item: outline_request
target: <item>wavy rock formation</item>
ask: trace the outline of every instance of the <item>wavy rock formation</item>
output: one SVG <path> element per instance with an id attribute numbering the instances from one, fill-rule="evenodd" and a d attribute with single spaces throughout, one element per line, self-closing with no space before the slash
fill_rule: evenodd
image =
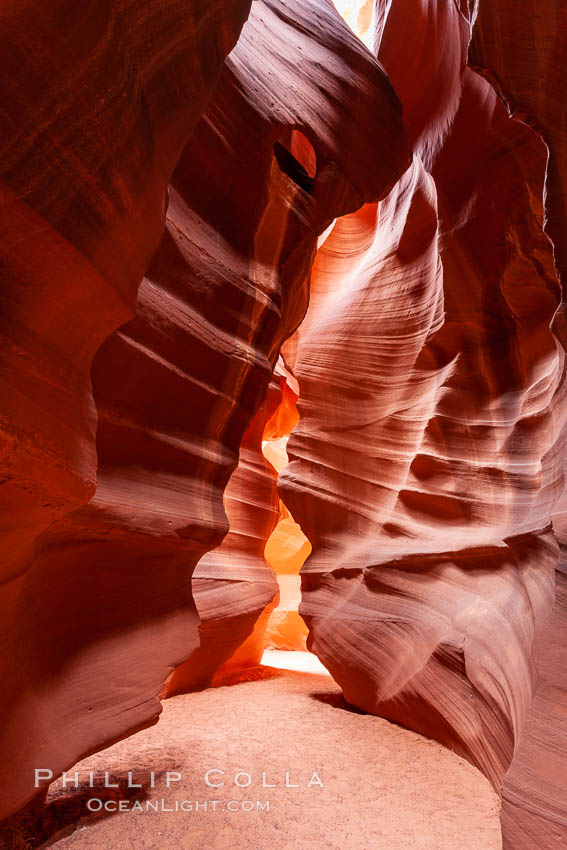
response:
<path id="1" fill-rule="evenodd" d="M 53 522 L 88 501 L 94 492 L 96 479 L 96 414 L 89 377 L 93 356 L 104 340 L 121 324 L 134 315 L 138 287 L 163 233 L 167 185 L 188 137 L 202 113 L 229 51 L 234 45 L 250 7 L 250 0 L 203 4 L 194 1 L 90 2 L 74 8 L 59 0 L 44 7 L 28 0 L 4 4 L 2 12 L 3 40 L 0 237 L 3 276 L 1 383 L 2 581 L 13 579 L 30 565 L 36 536 Z"/>
<path id="2" fill-rule="evenodd" d="M 99 669 L 97 690 L 106 678 L 103 646 L 124 619 L 112 612 L 120 582 L 104 562 L 99 573 L 89 572 L 86 554 L 31 568 L 40 546 L 37 535 L 92 498 L 97 477 L 96 414 L 90 375 L 94 354 L 107 337 L 135 313 L 137 289 L 163 233 L 168 182 L 185 144 L 200 116 L 250 9 L 250 0 L 231 0 L 227 3 L 169 2 L 88 2 L 73 7 L 59 0 L 43 5 L 28 1 L 2 5 L 3 41 L 0 236 L 2 283 L 0 382 L 0 465 L 1 551 L 0 638 L 2 661 L 1 813 L 15 809 L 34 794 L 32 769 L 58 749 L 56 768 L 71 763 L 82 753 L 116 736 L 116 724 L 103 734 L 84 734 L 95 714 L 88 687 L 69 685 L 71 657 L 92 675 Z M 112 713 L 112 697 L 98 693 L 97 723 L 104 725 L 104 713 Z M 98 642 L 100 657 L 92 657 Z"/>
<path id="3" fill-rule="evenodd" d="M 347 20 L 375 50 L 375 60 L 326 0 L 155 0 L 40 4 L 25 0 L 2 9 L 4 48 L 0 253 L 3 275 L 0 374 L 1 641 L 3 698 L 0 702 L 0 817 L 15 811 L 35 796 L 33 768 L 68 769 L 77 760 L 157 721 L 163 697 L 207 686 L 228 670 L 258 663 L 264 645 L 303 649 L 305 637 L 353 704 L 433 737 L 465 756 L 500 789 L 504 776 L 503 838 L 509 850 L 559 849 L 565 832 L 565 667 L 566 583 L 563 557 L 551 616 L 558 553 L 567 542 L 564 487 L 566 330 L 558 277 L 567 282 L 567 125 L 564 108 L 566 15 L 553 0 L 520 0 L 513 12 L 499 0 L 335 0 Z M 298 614 L 300 567 L 303 600 Z"/>
<path id="4" fill-rule="evenodd" d="M 567 89 L 567 65 L 564 60 L 567 49 L 567 7 L 557 0 L 520 0 L 514 3 L 513 15 L 501 0 L 494 2 L 479 2 L 469 54 L 469 62 L 483 71 L 515 113 L 540 132 L 549 150 L 546 180 L 546 231 L 554 243 L 555 260 L 564 287 L 567 286 L 567 243 L 565 236 L 567 225 L 567 112 L 565 105 L 565 93 Z"/>
<path id="5" fill-rule="evenodd" d="M 270 614 L 265 633 L 265 647 L 283 650 L 306 650 L 307 627 L 298 612 L 301 596 L 300 583 L 300 570 L 311 551 L 310 543 L 281 500 L 279 500 L 279 513 L 278 522 L 266 543 L 264 556 L 276 576 L 279 589 L 278 604 Z M 281 473 L 288 462 L 286 447 L 289 435 L 296 426 L 299 418 L 297 411 L 297 383 L 289 375 L 283 387 L 282 411 L 287 411 L 287 417 L 281 415 L 278 430 L 272 434 L 272 440 L 264 443 L 263 451 L 276 473 Z"/>
<path id="6" fill-rule="evenodd" d="M 280 500 L 280 518 L 278 523 L 266 545 L 265 557 L 277 577 L 279 591 L 278 604 L 271 613 L 267 623 L 264 642 L 267 648 L 283 650 L 306 650 L 307 628 L 304 621 L 298 612 L 301 596 L 300 570 L 311 552 L 311 545 L 300 528 Z"/>
<path id="7" fill-rule="evenodd" d="M 224 504 L 230 529 L 220 546 L 203 556 L 197 565 L 192 580 L 192 590 L 199 618 L 199 646 L 185 662 L 174 670 L 163 694 L 169 696 L 207 687 L 216 675 L 232 668 L 259 665 L 263 652 L 266 621 L 276 601 L 278 586 L 274 575 L 264 557 L 266 542 L 276 526 L 279 516 L 276 471 L 262 454 L 262 440 L 281 403 L 281 379 L 273 379 L 269 387 L 266 400 L 255 415 L 242 440 L 238 466 L 229 481 L 224 494 Z"/>
<path id="8" fill-rule="evenodd" d="M 162 693 L 166 697 L 206 687 L 235 670 L 257 665 L 261 662 L 265 645 L 291 649 L 305 649 L 307 628 L 297 612 L 300 596 L 299 570 L 310 551 L 310 545 L 279 499 L 276 486 L 280 463 L 288 463 L 282 442 L 297 423 L 296 393 L 290 388 L 283 363 L 278 362 L 264 402 L 254 417 L 241 442 L 238 466 L 228 482 L 223 499 L 229 526 L 228 533 L 220 545 L 200 559 L 193 574 L 192 590 L 200 622 L 198 647 L 187 660 L 173 671 Z M 288 578 L 295 580 L 295 589 L 289 586 Z"/>
<path id="9" fill-rule="evenodd" d="M 538 677 L 538 685 L 519 746 L 503 784 L 501 817 L 504 850 L 532 850 L 536 848 L 559 850 L 564 847 L 567 828 L 567 814 L 565 806 L 565 790 L 567 779 L 567 751 L 565 745 L 565 730 L 567 726 L 567 672 L 565 642 L 567 618 L 567 573 L 561 569 L 556 576 L 556 600 L 550 616 L 539 631 L 534 647 L 534 656 Z"/>
<path id="10" fill-rule="evenodd" d="M 58 500 L 46 519 L 18 516 L 18 527 L 38 530 L 57 518 L 36 544 L 35 553 L 18 548 L 18 578 L 6 587 L 3 647 L 5 700 L 2 709 L 2 815 L 14 810 L 34 796 L 32 766 L 43 765 L 57 774 L 82 756 L 155 721 L 161 708 L 157 695 L 168 675 L 197 649 L 198 623 L 190 585 L 191 570 L 203 554 L 219 543 L 228 529 L 222 503 L 223 490 L 236 465 L 240 442 L 265 394 L 283 340 L 297 327 L 306 309 L 309 270 L 318 237 L 330 221 L 384 195 L 407 166 L 408 155 L 399 102 L 381 68 L 354 37 L 329 3 L 256 0 L 237 46 L 227 60 L 210 105 L 181 154 L 193 113 L 183 113 L 189 94 L 203 107 L 202 89 L 190 84 L 210 70 L 245 14 L 245 4 L 228 4 L 227 22 L 221 25 L 213 4 L 202 4 L 198 32 L 212 39 L 193 62 L 183 37 L 197 32 L 195 21 L 174 3 L 149 7 L 148 14 L 113 18 L 105 5 L 89 17 L 82 8 L 69 67 L 39 49 L 33 59 L 54 71 L 54 89 L 43 113 L 62 122 L 57 134 L 37 119 L 37 103 L 31 107 L 23 136 L 45 132 L 54 156 L 22 172 L 30 183 L 36 172 L 46 175 L 45 205 L 62 215 L 56 233 L 11 213 L 29 235 L 26 251 L 11 273 L 18 285 L 24 273 L 62 276 L 63 285 L 82 280 L 79 288 L 49 291 L 57 307 L 42 310 L 49 282 L 24 291 L 34 297 L 33 312 L 57 344 L 79 346 L 49 367 L 48 382 L 64 426 L 36 409 L 49 400 L 37 382 L 28 388 L 42 427 L 49 427 L 77 466 L 77 493 Z M 95 415 L 88 391 L 88 370 L 93 352 L 127 312 L 115 314 L 94 296 L 100 279 L 85 278 L 72 239 L 112 288 L 125 292 L 115 279 L 127 270 L 132 293 L 154 250 L 163 214 L 163 192 L 173 163 L 182 154 L 171 180 L 165 233 L 140 288 L 135 318 L 107 339 L 94 358 L 91 383 L 98 416 L 96 493 L 92 443 Z M 38 464 L 39 431 L 19 442 L 34 460 L 25 493 L 40 491 L 41 505 L 64 489 L 53 468 L 60 460 Z M 80 365 L 81 403 L 60 397 L 66 359 Z M 84 56 L 94 56 L 106 82 L 81 89 Z M 123 56 L 134 69 L 138 39 L 150 65 L 140 77 L 124 75 Z M 75 130 L 80 125 L 100 159 L 83 159 Z M 62 79 L 74 93 L 61 111 L 52 109 Z M 26 31 L 49 43 L 49 29 L 40 16 Z M 101 305 L 105 332 L 85 332 Z M 125 162 L 99 160 L 112 149 L 117 137 Z M 14 355 L 24 362 L 33 348 L 28 335 Z M 74 246 L 59 263 L 59 233 Z M 32 420 L 32 408 L 14 412 L 14 423 Z M 61 39 L 69 36 L 68 26 L 52 13 Z M 111 109 L 108 128 L 90 119 Z M 73 179 L 61 179 L 56 153 L 70 173 Z M 9 482 L 25 480 L 12 463 Z M 42 266 L 39 248 L 48 239 L 46 263 Z M 19 388 L 28 379 L 18 362 Z M 165 31 L 151 24 L 155 10 Z M 143 191 L 138 191 L 135 177 L 141 169 Z M 109 43 L 102 36 L 124 32 Z M 49 363 L 44 342 L 40 361 Z M 34 474 L 51 482 L 40 487 Z"/>
<path id="11" fill-rule="evenodd" d="M 546 179 L 546 231 L 554 243 L 555 262 L 565 291 L 567 284 L 567 208 L 567 110 L 564 103 L 567 86 L 567 66 L 563 59 L 567 46 L 567 10 L 558 3 L 522 0 L 514 5 L 514 15 L 508 15 L 500 3 L 481 3 L 473 32 L 469 58 L 493 84 L 513 110 L 540 133 L 549 150 Z M 567 823 L 565 807 L 565 789 L 567 782 L 567 762 L 564 730 L 567 723 L 567 651 L 563 637 L 567 630 L 567 585 L 564 549 L 567 542 L 564 493 L 553 521 L 563 552 L 557 579 L 556 601 L 551 615 L 537 639 L 534 652 L 538 676 L 538 686 L 520 746 L 503 786 L 502 822 L 505 850 L 528 850 L 535 846 L 553 850 L 563 847 Z M 554 325 L 555 332 L 562 335 L 563 323 L 558 320 Z"/>
<path id="12" fill-rule="evenodd" d="M 510 115 L 489 84 L 465 65 L 473 15 L 466 3 L 438 3 L 433 0 L 402 0 L 375 4 L 377 52 L 403 103 L 406 126 L 415 155 L 413 165 L 386 199 L 338 222 L 318 253 L 312 276 L 312 300 L 304 323 L 284 353 L 298 380 L 300 421 L 287 446 L 291 461 L 280 477 L 282 497 L 314 547 L 303 571 L 301 612 L 310 629 L 309 644 L 342 687 L 347 701 L 438 739 L 472 761 L 499 787 L 525 722 L 534 687 L 532 641 L 553 600 L 557 544 L 550 529 L 550 516 L 562 488 L 564 350 L 550 327 L 560 301 L 551 243 L 543 231 L 543 196 L 548 152 L 538 133 Z"/>

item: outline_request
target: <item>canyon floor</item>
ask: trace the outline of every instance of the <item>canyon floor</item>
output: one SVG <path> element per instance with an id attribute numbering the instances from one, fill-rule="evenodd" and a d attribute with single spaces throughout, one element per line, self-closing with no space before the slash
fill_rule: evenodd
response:
<path id="1" fill-rule="evenodd" d="M 206 850 L 235 847 L 244 850 L 313 850 L 317 848 L 348 850 L 491 850 L 501 847 L 498 798 L 485 778 L 472 766 L 438 744 L 377 717 L 364 715 L 344 702 L 339 689 L 313 656 L 303 653 L 271 651 L 263 659 L 278 667 L 263 665 L 225 679 L 220 686 L 166 700 L 159 723 L 77 764 L 79 788 L 62 787 L 61 779 L 52 785 L 45 807 L 29 822 L 27 840 L 13 846 L 84 850 Z M 127 811 L 88 813 L 89 797 L 104 801 L 122 801 Z M 190 801 L 194 811 L 146 811 L 146 803 L 175 810 L 176 802 Z M 203 777 L 210 768 L 209 780 L 225 787 L 208 787 Z M 103 788 L 105 770 L 109 773 L 107 784 L 118 784 L 119 789 Z M 127 789 L 128 771 L 132 771 L 131 782 L 145 787 Z M 252 784 L 239 788 L 233 784 L 237 773 L 239 782 Z M 262 787 L 262 774 L 275 787 Z M 94 787 L 89 787 L 89 771 L 94 771 Z M 132 810 L 136 801 L 143 811 Z M 155 788 L 149 787 L 153 771 Z"/>

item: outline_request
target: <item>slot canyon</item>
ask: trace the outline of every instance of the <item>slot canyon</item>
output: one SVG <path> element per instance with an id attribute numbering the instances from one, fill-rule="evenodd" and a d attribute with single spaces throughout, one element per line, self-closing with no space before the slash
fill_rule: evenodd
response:
<path id="1" fill-rule="evenodd" d="M 2 5 L 0 413 L 0 628 L 2 679 L 0 706 L 0 850 L 225 850 L 559 850 L 567 845 L 567 410 L 565 298 L 567 282 L 567 8 L 561 0 L 134 0 L 8 0 Z"/>

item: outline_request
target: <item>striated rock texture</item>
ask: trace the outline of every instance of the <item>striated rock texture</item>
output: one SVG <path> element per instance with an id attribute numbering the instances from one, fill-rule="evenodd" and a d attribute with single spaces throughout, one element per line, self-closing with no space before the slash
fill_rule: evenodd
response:
<path id="1" fill-rule="evenodd" d="M 567 10 L 561 3 L 521 1 L 514 5 L 514 14 L 510 15 L 502 3 L 480 3 L 468 58 L 494 85 L 514 111 L 541 134 L 549 150 L 546 180 L 546 231 L 554 242 L 555 261 L 565 291 L 567 284 L 567 110 L 564 103 L 567 86 L 567 67 L 564 58 L 567 47 Z M 564 493 L 552 522 L 563 549 L 554 609 L 537 640 L 534 653 L 538 674 L 538 686 L 520 746 L 503 786 L 502 820 L 505 850 L 527 850 L 537 846 L 552 850 L 563 848 L 567 825 L 565 790 L 567 779 L 567 753 L 565 745 L 565 730 L 567 722 L 567 652 L 564 636 L 567 632 L 567 583 L 564 550 L 567 542 Z M 561 333 L 562 325 L 556 321 L 556 332 Z"/>
<path id="2" fill-rule="evenodd" d="M 558 547 L 550 527 L 551 512 L 562 488 L 563 423 L 565 418 L 562 318 L 555 316 L 561 298 L 550 241 L 543 231 L 543 198 L 548 150 L 537 132 L 510 114 L 489 83 L 466 66 L 472 12 L 466 3 L 439 3 L 432 0 L 397 0 L 375 4 L 377 52 L 401 99 L 415 161 L 386 199 L 339 221 L 318 252 L 312 276 L 312 298 L 305 322 L 284 353 L 298 380 L 300 422 L 287 444 L 291 462 L 280 477 L 282 498 L 314 547 L 303 571 L 301 612 L 310 629 L 309 644 L 342 687 L 347 701 L 440 740 L 473 762 L 499 787 L 524 725 L 534 686 L 532 642 L 552 603 Z"/>
<path id="3" fill-rule="evenodd" d="M 564 287 L 567 287 L 567 241 L 565 237 L 567 229 L 567 110 L 565 106 L 565 93 L 567 89 L 567 65 L 564 60 L 567 50 L 567 7 L 557 0 L 516 0 L 511 15 L 509 6 L 500 0 L 479 2 L 469 55 L 469 62 L 480 69 L 494 85 L 515 113 L 540 132 L 549 150 L 549 161 L 547 166 L 545 203 L 547 218 L 545 227 L 554 244 L 555 260 Z"/>
<path id="4" fill-rule="evenodd" d="M 534 659 L 537 671 L 537 687 L 520 744 L 503 784 L 501 817 L 504 850 L 530 850 L 534 847 L 541 847 L 547 850 L 562 850 L 567 829 L 567 813 L 565 805 L 565 789 L 567 781 L 567 750 L 565 746 L 565 731 L 567 724 L 567 652 L 565 642 L 567 630 L 567 523 L 564 492 L 552 523 L 561 549 L 556 578 L 556 596 L 552 612 L 537 635 L 534 647 Z"/>
<path id="5" fill-rule="evenodd" d="M 328 0 L 116 1 L 83 4 L 77 12 L 58 0 L 47 9 L 25 0 L 3 8 L 4 51 L 0 253 L 2 264 L 0 457 L 1 559 L 0 632 L 3 696 L 0 702 L 0 817 L 33 798 L 33 767 L 61 769 L 158 719 L 161 697 L 206 686 L 229 669 L 258 662 L 264 644 L 303 648 L 306 628 L 297 611 L 299 570 L 304 561 L 302 614 L 310 628 L 309 643 L 354 704 L 432 736 L 471 760 L 499 788 L 505 772 L 503 823 L 508 848 L 559 847 L 565 830 L 564 678 L 565 574 L 561 563 L 553 612 L 555 565 L 564 534 L 565 326 L 557 272 L 567 281 L 565 190 L 567 185 L 563 50 L 567 21 L 557 3 L 520 0 L 513 13 L 502 3 L 425 0 L 336 0 L 388 71 L 405 112 L 381 66 L 346 27 Z M 535 658 L 541 682 L 532 704 Z"/>
<path id="6" fill-rule="evenodd" d="M 113 737 L 131 721 L 111 723 L 104 733 L 97 731 L 120 699 L 103 692 L 114 674 L 106 667 L 105 645 L 131 624 L 125 644 L 135 639 L 136 621 L 143 621 L 144 602 L 135 601 L 129 614 L 114 610 L 131 594 L 105 552 L 97 569 L 87 547 L 51 562 L 36 563 L 40 533 L 92 498 L 97 480 L 96 413 L 90 374 L 94 354 L 108 336 L 135 313 L 137 289 L 163 234 L 168 181 L 190 134 L 201 114 L 250 9 L 250 0 L 203 3 L 195 1 L 99 0 L 73 5 L 59 0 L 46 4 L 26 0 L 2 4 L 0 261 L 2 266 L 0 346 L 0 521 L 1 545 L 0 642 L 2 662 L 2 718 L 0 815 L 20 805 L 34 793 L 32 767 L 54 760 L 57 769 Z M 117 667 L 117 678 L 109 691 L 125 688 Z M 85 664 L 83 676 L 72 669 Z"/>
<path id="7" fill-rule="evenodd" d="M 2 260 L 0 461 L 2 521 L 2 581 L 13 579 L 29 566 L 37 535 L 56 520 L 89 500 L 96 482 L 95 413 L 89 374 L 94 354 L 108 336 L 134 314 L 138 287 L 163 233 L 167 184 L 189 135 L 201 115 L 227 55 L 233 47 L 250 8 L 250 0 L 219 2 L 92 0 L 75 8 L 59 0 L 47 5 L 27 0 L 3 4 L 0 254 Z"/>
<path id="8" fill-rule="evenodd" d="M 238 467 L 230 479 L 224 494 L 224 504 L 230 529 L 222 544 L 202 557 L 193 573 L 192 590 L 200 620 L 199 633 L 199 646 L 185 662 L 174 670 L 167 684 L 165 697 L 209 686 L 217 672 L 240 666 L 259 665 L 263 652 L 265 623 L 276 602 L 278 587 L 275 577 L 264 557 L 266 543 L 279 519 L 276 471 L 262 453 L 263 434 L 277 415 L 282 396 L 280 380 L 276 378 L 271 381 L 266 399 L 250 423 L 241 443 Z"/>
<path id="9" fill-rule="evenodd" d="M 567 751 L 565 745 L 565 731 L 567 727 L 567 672 L 565 642 L 567 630 L 567 574 L 563 568 L 556 575 L 556 600 L 551 614 L 538 634 L 534 647 L 534 655 L 538 676 L 538 685 L 519 747 L 503 785 L 501 818 L 504 850 L 530 850 L 537 847 L 546 850 L 560 850 L 564 847 L 567 828 L 567 814 L 565 804 L 565 787 L 567 780 Z"/>
<path id="10" fill-rule="evenodd" d="M 279 362 L 269 386 L 266 399 L 252 420 L 241 442 L 238 466 L 228 482 L 223 499 L 229 525 L 228 533 L 220 545 L 200 559 L 193 574 L 192 591 L 200 621 L 198 647 L 187 660 L 173 671 L 163 691 L 166 697 L 206 687 L 232 670 L 260 664 L 265 644 L 282 648 L 305 648 L 306 627 L 297 613 L 299 601 L 299 570 L 310 550 L 308 542 L 279 499 L 276 488 L 280 456 L 286 449 L 279 446 L 297 423 L 296 393 L 290 388 L 283 363 Z M 280 573 L 291 571 L 297 584 L 293 612 L 285 611 L 290 595 Z M 296 551 L 297 547 L 302 551 L 298 560 Z"/>
<path id="11" fill-rule="evenodd" d="M 306 650 L 307 627 L 298 612 L 301 597 L 300 584 L 300 570 L 311 551 L 311 544 L 280 499 L 278 523 L 266 543 L 264 554 L 267 562 L 275 573 L 279 589 L 278 604 L 270 614 L 265 633 L 265 647 L 283 650 Z M 278 429 L 273 429 L 272 440 L 264 443 L 263 451 L 276 473 L 282 472 L 288 462 L 286 447 L 289 435 L 296 426 L 299 418 L 297 411 L 297 384 L 289 374 L 283 388 L 283 398 L 281 409 L 287 416 L 281 415 Z"/>
<path id="12" fill-rule="evenodd" d="M 308 275 L 318 236 L 332 220 L 384 195 L 407 166 L 408 152 L 399 103 L 383 71 L 327 3 L 256 0 L 236 48 L 226 62 L 211 103 L 181 153 L 192 119 L 182 112 L 189 94 L 200 109 L 204 101 L 189 84 L 235 38 L 247 4 L 226 4 L 227 24 L 214 4 L 200 4 L 202 19 L 176 14 L 176 4 L 150 6 L 156 17 L 115 17 L 116 5 L 88 16 L 82 8 L 69 68 L 41 49 L 32 58 L 94 105 L 92 114 L 76 94 L 55 113 L 62 92 L 55 87 L 44 114 L 62 120 L 59 134 L 52 139 L 32 107 L 23 135 L 31 139 L 44 132 L 58 155 L 29 170 L 46 176 L 44 207 L 49 208 L 61 185 L 69 192 L 63 203 L 75 242 L 59 262 L 56 248 L 67 235 L 63 220 L 54 234 L 40 222 L 10 216 L 30 237 L 19 263 L 9 266 L 17 299 L 36 293 L 28 314 L 47 330 L 31 376 L 46 362 L 48 391 L 27 383 L 25 366 L 36 354 L 33 332 L 25 331 L 11 378 L 34 399 L 13 414 L 13 422 L 22 424 L 21 437 L 7 440 L 10 488 L 24 481 L 26 494 L 39 492 L 41 504 L 52 504 L 52 493 L 64 494 L 44 520 L 23 501 L 16 502 L 18 530 L 48 528 L 31 549 L 20 545 L 9 565 L 18 576 L 5 587 L 2 648 L 4 697 L 1 722 L 1 815 L 15 810 L 34 795 L 32 768 L 41 764 L 59 773 L 81 757 L 156 720 L 161 707 L 157 695 L 172 669 L 187 660 L 198 645 L 198 621 L 189 583 L 193 567 L 227 532 L 222 493 L 237 462 L 239 445 L 266 392 L 282 341 L 299 325 L 307 305 Z M 115 280 L 118 270 L 129 270 L 131 309 L 136 283 L 153 253 L 163 215 L 163 192 L 173 163 L 182 153 L 171 180 L 165 232 L 140 288 L 135 318 L 110 336 L 95 355 L 91 386 L 98 416 L 96 490 L 93 495 L 95 458 L 92 442 L 95 418 L 88 379 L 90 357 L 127 312 L 115 313 L 94 297 L 99 278 L 84 277 L 84 256 L 120 295 L 128 288 Z M 39 458 L 40 432 L 26 433 L 24 424 L 32 420 L 62 442 L 74 465 L 72 498 L 53 467 L 71 468 L 51 449 Z M 125 163 L 78 159 L 77 126 L 82 124 L 102 158 L 118 143 Z M 105 91 L 80 88 L 82 61 L 94 55 L 104 71 Z M 185 28 L 213 41 L 193 62 L 183 42 Z M 81 392 L 62 399 L 66 363 L 79 364 Z M 51 49 L 50 28 L 40 14 L 25 30 Z M 141 40 L 140 56 L 150 56 L 145 88 L 134 74 L 137 38 Z M 33 458 L 27 478 L 17 470 L 18 445 Z M 51 344 L 79 346 L 52 363 L 46 353 Z M 37 274 L 56 276 L 64 291 L 37 284 Z M 91 121 L 108 103 L 113 107 L 108 127 Z M 120 212 L 98 208 L 97 185 Z M 93 208 L 81 193 L 81 178 L 94 193 Z M 154 138 L 158 107 L 169 115 Z M 30 289 L 20 287 L 25 268 L 35 281 Z M 55 167 L 59 162 L 77 178 L 62 178 Z M 104 330 L 90 334 L 102 311 Z M 49 242 L 44 265 L 39 253 L 45 237 Z M 135 176 L 144 172 L 143 191 L 137 191 Z M 104 38 L 122 32 L 117 44 Z M 176 59 L 184 68 L 178 79 Z"/>

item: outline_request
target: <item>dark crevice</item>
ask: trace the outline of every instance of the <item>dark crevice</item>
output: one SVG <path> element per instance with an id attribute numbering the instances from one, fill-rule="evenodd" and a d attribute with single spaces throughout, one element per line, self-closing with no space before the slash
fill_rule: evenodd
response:
<path id="1" fill-rule="evenodd" d="M 311 192 L 314 182 L 314 177 L 310 176 L 304 167 L 286 147 L 281 142 L 275 142 L 273 146 L 274 152 L 279 168 L 286 174 L 301 188 L 307 192 Z"/>

